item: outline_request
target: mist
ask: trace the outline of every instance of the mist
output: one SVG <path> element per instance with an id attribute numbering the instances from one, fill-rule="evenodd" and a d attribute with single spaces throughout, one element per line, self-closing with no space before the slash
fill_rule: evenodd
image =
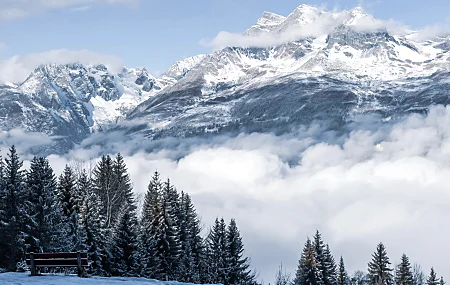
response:
<path id="1" fill-rule="evenodd" d="M 383 241 L 393 264 L 398 262 L 402 253 L 406 253 L 413 262 L 419 262 L 427 273 L 432 266 L 445 278 L 450 266 L 446 261 L 450 251 L 445 245 L 450 238 L 450 230 L 446 226 L 450 213 L 450 107 L 435 106 L 425 115 L 414 114 L 393 122 L 382 123 L 375 116 L 363 116 L 354 130 L 341 134 L 331 132 L 326 135 L 320 125 L 313 125 L 282 136 L 270 134 L 243 134 L 234 137 L 220 136 L 212 138 L 174 138 L 157 141 L 147 141 L 140 137 L 128 138 L 118 133 L 95 135 L 65 155 L 50 155 L 49 159 L 56 173 L 60 173 L 66 163 L 76 160 L 97 159 L 101 154 L 121 152 L 129 169 L 136 193 L 144 193 L 153 171 L 158 170 L 164 179 L 169 177 L 177 188 L 190 194 L 206 230 L 216 217 L 235 218 L 241 231 L 247 254 L 252 259 L 252 265 L 259 273 L 259 278 L 266 283 L 273 282 L 276 270 L 281 262 L 286 269 L 294 274 L 304 242 L 318 229 L 329 244 L 336 259 L 343 255 L 348 271 L 365 270 L 378 242 Z M 46 138 L 28 137 L 17 131 L 3 134 L 0 147 L 4 156 L 10 144 L 17 144 L 19 151 L 26 154 L 32 141 L 49 142 Z M 95 144 L 96 140 L 108 144 Z M 29 154 L 21 157 L 29 160 Z"/>

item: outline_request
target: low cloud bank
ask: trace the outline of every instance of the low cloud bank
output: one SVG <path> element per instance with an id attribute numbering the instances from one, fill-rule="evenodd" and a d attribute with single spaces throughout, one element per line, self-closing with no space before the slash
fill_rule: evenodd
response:
<path id="1" fill-rule="evenodd" d="M 235 217 L 241 230 L 247 253 L 265 281 L 272 282 L 280 261 L 289 271 L 294 272 L 305 239 L 319 229 L 330 245 L 336 258 L 343 254 L 350 273 L 358 269 L 365 270 L 377 243 L 383 240 L 394 265 L 404 251 L 412 260 L 421 264 L 427 272 L 432 265 L 445 278 L 450 266 L 446 261 L 450 248 L 443 246 L 450 238 L 450 230 L 446 227 L 450 213 L 450 109 L 442 106 L 432 108 L 427 116 L 412 115 L 398 122 L 383 124 L 381 128 L 375 128 L 380 122 L 371 122 L 373 116 L 364 121 L 367 126 L 342 136 L 316 136 L 322 130 L 313 126 L 294 135 L 276 136 L 268 134 L 241 135 L 233 138 L 219 137 L 211 140 L 177 139 L 148 143 L 140 139 L 128 140 L 118 135 L 109 137 L 109 152 L 121 151 L 124 155 L 137 193 L 145 192 L 151 173 L 158 169 L 164 178 L 170 177 L 179 189 L 189 192 L 206 225 L 210 225 L 216 216 Z M 49 156 L 50 161 L 58 173 L 65 163 L 74 159 L 89 159 L 103 152 L 102 147 L 77 148 L 64 156 Z"/>

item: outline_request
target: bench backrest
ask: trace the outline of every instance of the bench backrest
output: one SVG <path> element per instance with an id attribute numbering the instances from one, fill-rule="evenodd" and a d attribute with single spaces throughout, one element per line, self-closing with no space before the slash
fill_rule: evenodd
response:
<path id="1" fill-rule="evenodd" d="M 37 267 L 77 267 L 78 263 L 78 253 L 80 256 L 81 266 L 88 266 L 88 260 L 87 253 L 79 253 L 68 252 L 64 253 L 33 253 L 34 261 L 34 266 Z M 26 262 L 28 266 L 31 266 L 31 255 L 29 252 L 26 256 Z"/>

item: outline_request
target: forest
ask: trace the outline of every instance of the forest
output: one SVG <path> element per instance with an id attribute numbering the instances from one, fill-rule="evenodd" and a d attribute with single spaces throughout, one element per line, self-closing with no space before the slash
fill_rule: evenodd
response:
<path id="1" fill-rule="evenodd" d="M 157 279 L 203 284 L 256 284 L 256 274 L 250 267 L 250 260 L 244 256 L 244 246 L 235 219 L 228 222 L 217 218 L 204 238 L 201 222 L 189 195 L 176 189 L 169 179 L 162 182 L 158 171 L 152 175 L 142 202 L 134 194 L 131 180 L 123 157 L 119 153 L 113 158 L 107 155 L 101 157 L 93 169 L 66 166 L 57 179 L 47 158 L 36 157 L 31 160 L 29 169 L 23 169 L 23 162 L 18 155 L 13 145 L 4 159 L 0 157 L 0 258 L 0 267 L 7 271 L 26 271 L 24 259 L 26 252 L 88 252 L 89 266 L 85 271 L 84 276 L 139 276 Z"/>

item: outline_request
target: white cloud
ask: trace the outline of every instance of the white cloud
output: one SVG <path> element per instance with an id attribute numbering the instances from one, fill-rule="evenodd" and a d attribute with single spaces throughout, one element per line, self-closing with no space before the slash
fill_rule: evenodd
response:
<path id="1" fill-rule="evenodd" d="M 292 135 L 276 136 L 268 134 L 241 135 L 233 138 L 219 137 L 212 139 L 169 139 L 153 142 L 137 138 L 132 140 L 117 132 L 111 135 L 99 134 L 101 141 L 107 141 L 107 145 L 76 149 L 65 156 L 51 156 L 50 160 L 56 171 L 60 171 L 65 163 L 73 159 L 88 159 L 99 156 L 103 151 L 123 152 L 137 193 L 145 191 L 152 172 L 158 169 L 164 178 L 170 177 L 178 188 L 190 193 L 205 224 L 210 225 L 216 216 L 235 217 L 241 230 L 248 254 L 266 282 L 272 281 L 280 261 L 289 271 L 294 272 L 305 238 L 317 229 L 322 231 L 336 258 L 343 254 L 350 272 L 359 269 L 365 270 L 377 243 L 383 240 L 393 263 L 397 262 L 404 251 L 413 261 L 421 263 L 426 271 L 432 266 L 445 278 L 450 269 L 447 259 L 450 249 L 444 246 L 450 238 L 450 231 L 446 227 L 450 214 L 450 107 L 432 107 L 427 116 L 412 115 L 401 121 L 385 124 L 380 128 L 375 128 L 379 121 L 372 123 L 373 117 L 364 121 L 365 127 L 340 137 L 317 140 L 317 135 L 323 131 L 315 126 Z M 17 141 L 24 142 L 33 140 L 20 135 Z M 89 144 L 96 140 L 92 137 Z"/>
<path id="2" fill-rule="evenodd" d="M 76 50 L 58 49 L 44 52 L 26 55 L 17 55 L 5 60 L 0 60 L 0 82 L 15 83 L 20 82 L 27 78 L 34 69 L 41 64 L 51 63 L 62 64 L 77 62 L 85 64 L 104 64 L 113 72 L 118 72 L 123 65 L 121 60 L 114 56 L 104 55 L 86 50 Z"/>
<path id="3" fill-rule="evenodd" d="M 382 29 L 396 35 L 405 35 L 411 32 L 408 27 L 395 20 L 381 20 L 375 19 L 370 15 L 366 14 L 359 7 L 349 11 L 341 11 L 325 12 L 316 15 L 317 17 L 312 22 L 304 24 L 292 24 L 286 28 L 278 29 L 268 32 L 264 32 L 254 35 L 248 35 L 240 33 L 232 33 L 224 31 L 219 32 L 212 40 L 202 39 L 199 43 L 217 50 L 230 46 L 245 47 L 267 47 L 280 45 L 289 42 L 304 39 L 308 37 L 318 37 L 325 36 L 332 32 L 337 27 L 343 24 L 348 25 L 357 31 L 368 32 Z M 284 23 L 279 26 L 282 27 Z"/>
<path id="4" fill-rule="evenodd" d="M 104 4 L 111 5 L 115 4 L 128 5 L 135 5 L 142 0 L 0 0 L 0 20 L 11 20 L 24 17 L 28 15 L 47 11 L 48 10 L 59 9 L 63 9 L 65 8 L 79 10 L 87 7 L 93 5 L 99 5 Z"/>

